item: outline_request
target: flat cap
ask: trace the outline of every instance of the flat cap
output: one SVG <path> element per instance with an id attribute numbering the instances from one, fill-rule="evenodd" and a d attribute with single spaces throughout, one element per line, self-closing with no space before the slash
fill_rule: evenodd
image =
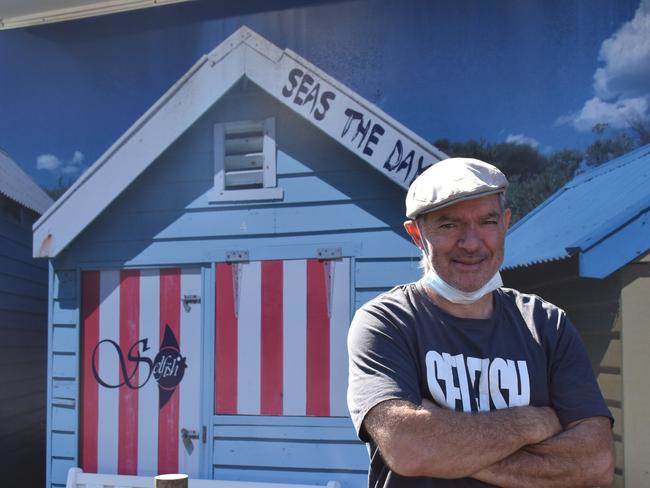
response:
<path id="1" fill-rule="evenodd" d="M 424 213 L 436 210 L 462 201 L 502 192 L 506 190 L 508 182 L 505 176 L 499 169 L 492 165 L 476 159 L 468 158 L 449 158 L 433 165 L 416 178 L 409 188 L 406 199 L 406 214 L 408 218 L 413 219 Z"/>

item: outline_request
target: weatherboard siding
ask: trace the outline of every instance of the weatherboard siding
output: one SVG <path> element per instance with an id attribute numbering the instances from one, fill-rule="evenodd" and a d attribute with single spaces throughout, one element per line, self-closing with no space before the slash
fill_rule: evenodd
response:
<path id="1" fill-rule="evenodd" d="M 46 330 L 47 314 L 47 266 L 45 262 L 31 259 L 31 222 L 20 223 L 0 214 L 0 423 L 3 427 L 0 436 L 0 470 L 9 477 L 4 481 L 10 485 L 18 482 L 18 478 L 13 478 L 12 473 L 20 474 L 22 480 L 30 485 L 42 484 L 43 466 L 34 467 L 34 460 L 44 459 L 44 441 L 47 338 Z"/>
<path id="2" fill-rule="evenodd" d="M 368 456 L 365 447 L 361 446 L 355 434 L 351 421 L 347 418 L 297 417 L 270 417 L 266 416 L 250 417 L 244 420 L 239 416 L 214 416 L 213 439 L 213 477 L 217 479 L 325 484 L 330 480 L 336 479 L 345 487 L 362 487 L 367 485 Z"/>
<path id="3" fill-rule="evenodd" d="M 418 252 L 402 228 L 404 190 L 250 84 L 246 94 L 236 89 L 207 112 L 118 197 L 53 263 L 55 269 L 52 298 L 52 366 L 62 377 L 50 376 L 50 390 L 63 392 L 63 397 L 51 395 L 50 412 L 53 420 L 50 432 L 50 486 L 61 486 L 66 468 L 77 463 L 78 389 L 79 304 L 77 274 L 66 270 L 135 268 L 223 262 L 229 250 L 247 250 L 251 261 L 314 258 L 320 248 L 340 248 L 343 256 L 351 258 L 351 313 L 366 301 L 400 283 L 418 278 Z M 323 418 L 293 417 L 289 429 L 282 418 L 213 416 L 213 443 L 208 450 L 213 467 L 206 475 L 224 479 L 279 480 L 301 482 L 339 480 L 345 488 L 361 487 L 367 483 L 367 451 L 355 436 L 354 429 L 346 417 Z M 284 191 L 284 199 L 275 201 L 210 203 L 207 196 L 213 185 L 213 124 L 220 122 L 261 119 L 275 117 L 277 153 L 277 183 Z M 233 431 L 228 422 L 234 420 L 255 431 L 253 438 Z M 202 303 L 207 310 L 214 308 L 214 297 L 207 292 Z M 61 287 L 61 278 L 69 280 Z"/>
<path id="4" fill-rule="evenodd" d="M 624 473 L 627 485 L 642 488 L 650 488 L 650 470 L 648 466 L 650 455 L 650 429 L 648 421 L 648 412 L 650 408 L 650 389 L 648 385 L 648 357 L 650 357 L 650 329 L 647 324 L 650 313 L 650 302 L 648 298 L 650 290 L 650 262 L 644 261 L 630 264 L 622 269 L 621 320 L 623 324 L 622 337 L 622 368 L 625 373 L 622 378 L 623 406 L 626 421 L 622 427 L 625 454 Z"/>
<path id="5" fill-rule="evenodd" d="M 536 294 L 565 310 L 569 318 L 576 327 L 588 352 L 600 389 L 615 420 L 613 429 L 616 455 L 615 482 L 610 486 L 619 487 L 624 486 L 624 434 L 621 340 L 621 273 L 617 272 L 604 279 L 585 279 L 577 276 L 577 260 L 569 259 L 507 270 L 502 273 L 505 285 L 526 292 Z"/>
<path id="6" fill-rule="evenodd" d="M 79 465 L 78 461 L 79 389 L 79 308 L 78 273 L 74 270 L 55 270 L 52 266 L 50 276 L 50 290 L 49 349 L 47 385 L 48 391 L 47 414 L 47 460 L 46 473 L 47 487 L 65 487 L 68 469 Z"/>

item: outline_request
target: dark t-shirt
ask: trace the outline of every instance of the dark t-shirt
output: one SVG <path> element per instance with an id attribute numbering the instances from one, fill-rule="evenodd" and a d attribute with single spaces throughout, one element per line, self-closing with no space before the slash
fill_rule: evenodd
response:
<path id="1" fill-rule="evenodd" d="M 398 286 L 364 305 L 354 316 L 348 338 L 350 365 L 348 404 L 353 422 L 361 439 L 368 444 L 370 456 L 369 487 L 479 487 L 492 486 L 473 479 L 443 480 L 429 478 L 403 477 L 391 471 L 378 450 L 363 428 L 363 421 L 369 410 L 380 402 L 391 399 L 403 399 L 419 405 L 425 397 L 443 407 L 459 411 L 474 412 L 528 405 L 553 407 L 562 425 L 581 419 L 596 416 L 612 417 L 599 391 L 587 354 L 575 329 L 562 310 L 534 295 L 523 294 L 511 289 L 501 288 L 494 292 L 494 312 L 490 319 L 463 319 L 447 314 L 428 298 L 421 282 Z M 489 439 L 484 447 L 489 450 Z"/>

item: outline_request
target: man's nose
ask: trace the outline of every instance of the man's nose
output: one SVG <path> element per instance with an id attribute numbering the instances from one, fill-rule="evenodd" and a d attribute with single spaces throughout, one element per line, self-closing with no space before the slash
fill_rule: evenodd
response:
<path id="1" fill-rule="evenodd" d="M 463 249 L 468 252 L 474 252 L 480 249 L 481 245 L 481 240 L 479 235 L 476 229 L 471 228 L 467 228 L 463 233 L 458 242 L 459 247 Z"/>

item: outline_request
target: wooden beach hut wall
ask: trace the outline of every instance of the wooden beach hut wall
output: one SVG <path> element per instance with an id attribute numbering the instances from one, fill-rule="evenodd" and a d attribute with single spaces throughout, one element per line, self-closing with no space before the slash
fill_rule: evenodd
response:
<path id="1" fill-rule="evenodd" d="M 587 348 L 603 394 L 615 418 L 614 433 L 616 456 L 615 487 L 650 488 L 648 461 L 650 457 L 650 425 L 647 420 L 650 402 L 647 361 L 650 356 L 650 299 L 650 229 L 648 225 L 650 202 L 650 145 L 646 145 L 621 157 L 577 176 L 513 227 L 507 238 L 503 277 L 506 285 L 537 294 L 565 309 L 578 330 Z"/>
<path id="2" fill-rule="evenodd" d="M 19 481 L 27 486 L 43 485 L 44 461 L 34 461 L 44 456 L 46 363 L 47 351 L 47 262 L 31 258 L 31 228 L 36 219 L 52 204 L 51 198 L 4 152 L 0 151 L 0 403 L 0 423 L 3 427 L 0 436 L 0 471 L 7 486 L 19 486 Z"/>
<path id="3" fill-rule="evenodd" d="M 352 313 L 361 303 L 398 283 L 416 279 L 419 253 L 402 229 L 405 189 L 420 170 L 446 155 L 292 51 L 281 50 L 244 26 L 201 59 L 90 168 L 34 226 L 34 254 L 50 261 L 50 298 L 47 454 L 47 487 L 63 486 L 68 469 L 76 465 L 87 471 L 145 474 L 179 471 L 201 478 L 302 482 L 340 481 L 345 488 L 365 486 L 368 459 L 366 449 L 356 438 L 344 404 L 347 379 L 346 333 Z"/>

